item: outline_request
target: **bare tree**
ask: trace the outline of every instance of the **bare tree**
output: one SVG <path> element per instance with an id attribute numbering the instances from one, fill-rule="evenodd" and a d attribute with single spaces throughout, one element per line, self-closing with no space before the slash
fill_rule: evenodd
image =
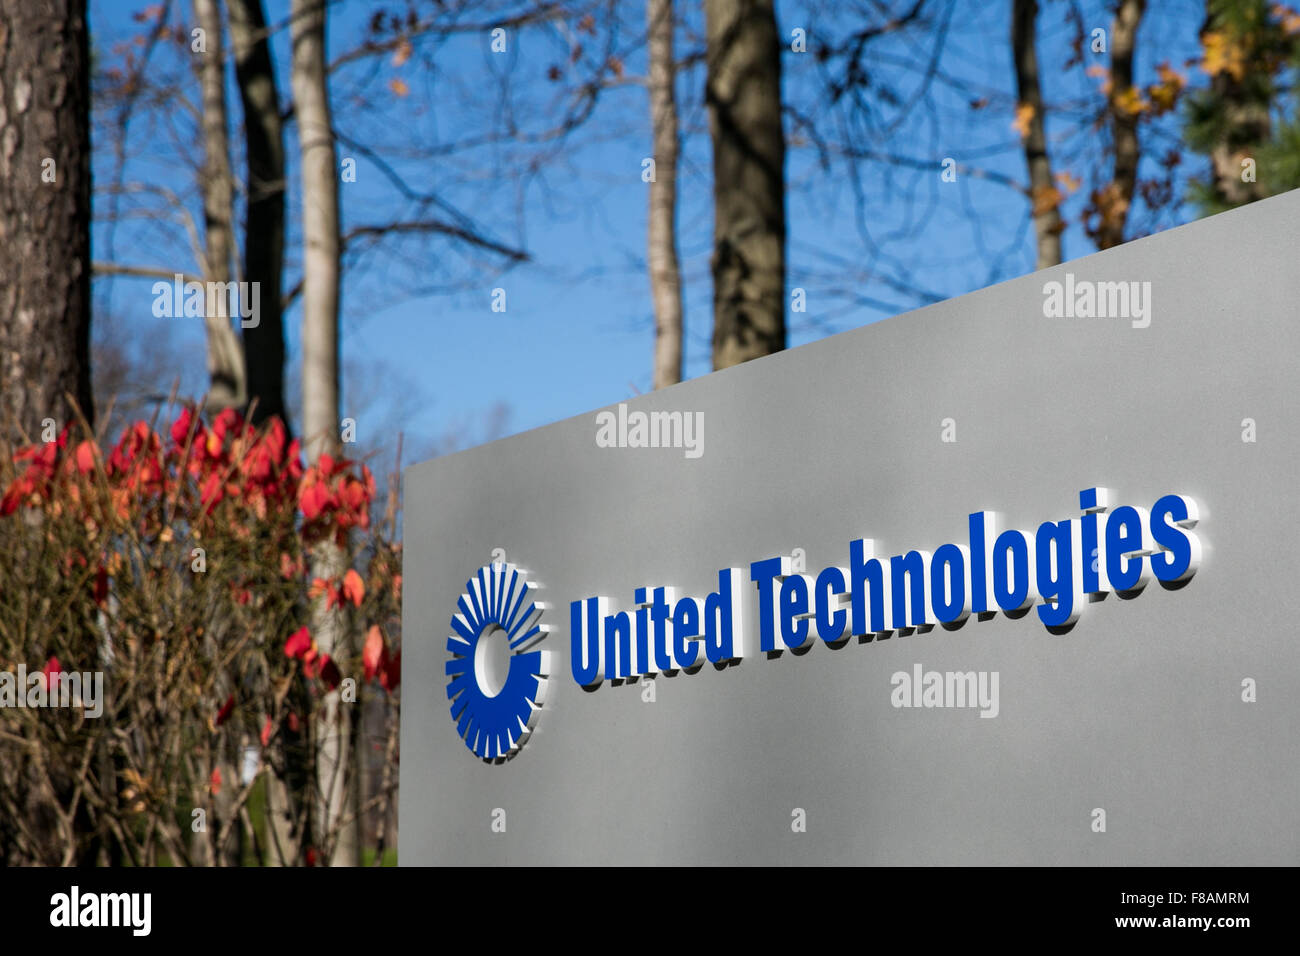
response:
<path id="1" fill-rule="evenodd" d="M 5 429 L 18 428 L 37 439 L 47 417 L 61 428 L 74 418 L 73 401 L 88 419 L 93 417 L 89 355 L 90 319 L 90 218 L 91 172 L 89 132 L 89 50 L 85 0 L 0 0 L 0 411 Z"/>
<path id="2" fill-rule="evenodd" d="M 216 410 L 243 404 L 246 400 L 244 362 L 238 338 L 222 305 L 222 293 L 215 283 L 225 284 L 232 281 L 232 265 L 235 243 L 232 221 L 234 186 L 229 156 L 229 141 L 225 81 L 223 26 L 219 0 L 194 0 L 195 19 L 203 33 L 206 48 L 197 61 L 202 101 L 201 125 L 205 158 L 200 184 L 202 192 L 205 230 L 204 277 L 208 282 L 205 315 L 210 386 L 208 402 Z"/>
<path id="3" fill-rule="evenodd" d="M 300 153 L 303 219 L 302 366 L 302 410 L 304 442 L 309 461 L 316 463 L 339 453 L 339 343 L 340 236 L 338 182 L 328 88 L 325 39 L 326 17 L 324 0 L 293 0 L 291 7 L 291 75 Z M 321 793 L 319 829 L 326 834 L 342 827 L 331 862 L 335 865 L 358 865 L 360 861 L 359 830 L 354 789 L 349 786 L 351 750 L 350 715 L 336 690 L 327 699 L 320 724 L 317 763 Z M 347 633 L 321 598 L 316 605 L 314 633 L 323 654 L 347 659 Z M 315 575 L 329 581 L 341 575 L 344 562 L 338 548 L 320 547 Z"/>
<path id="4" fill-rule="evenodd" d="M 1140 110 L 1134 103 L 1133 67 L 1137 33 L 1145 8 L 1145 0 L 1120 0 L 1113 22 L 1111 36 L 1108 102 L 1108 109 L 1113 141 L 1114 159 L 1111 180 L 1096 197 L 1095 205 L 1099 213 L 1099 223 L 1093 235 L 1099 250 L 1122 244 L 1135 189 L 1140 155 L 1138 132 Z"/>
<path id="5" fill-rule="evenodd" d="M 785 145 L 782 127 L 780 46 L 772 0 L 706 0 L 707 68 L 706 93 L 713 147 L 714 201 L 713 300 L 714 304 L 713 367 L 720 370 L 785 348 Z"/>
<path id="6" fill-rule="evenodd" d="M 281 298 L 284 251 L 285 168 L 282 124 L 262 0 L 227 0 L 237 82 L 243 107 L 247 162 L 247 216 L 244 247 L 244 280 L 261 284 L 259 323 L 241 330 L 249 401 L 256 401 L 252 419 L 258 423 L 274 415 L 288 423 L 284 395 L 285 350 Z"/>
<path id="7" fill-rule="evenodd" d="M 1036 234 L 1038 270 L 1061 263 L 1061 233 L 1064 227 L 1059 208 L 1061 197 L 1054 183 L 1046 139 L 1044 109 L 1036 50 L 1038 0 L 1013 0 L 1011 40 L 1017 87 L 1018 109 L 1022 111 L 1023 147 L 1029 175 L 1032 216 Z"/>
<path id="8" fill-rule="evenodd" d="M 648 229 L 648 261 L 655 320 L 655 344 L 653 366 L 653 388 L 663 388 L 681 381 L 683 360 L 683 304 L 676 224 L 679 124 L 675 93 L 674 0 L 647 0 L 648 67 L 647 84 L 651 110 L 654 171 L 649 190 Z"/>

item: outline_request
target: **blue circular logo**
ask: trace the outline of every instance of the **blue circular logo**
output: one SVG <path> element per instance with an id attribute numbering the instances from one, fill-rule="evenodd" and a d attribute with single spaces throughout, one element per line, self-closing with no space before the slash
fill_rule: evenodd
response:
<path id="1" fill-rule="evenodd" d="M 526 581 L 526 572 L 506 562 L 482 566 L 468 582 L 457 603 L 458 611 L 451 619 L 452 632 L 446 644 L 451 656 L 446 665 L 451 714 L 467 747 L 485 761 L 494 762 L 512 758 L 529 738 L 544 700 L 549 670 L 549 651 L 533 649 L 547 635 L 550 626 L 539 623 L 545 605 L 536 600 L 538 585 Z M 508 663 L 493 668 L 493 650 Z"/>

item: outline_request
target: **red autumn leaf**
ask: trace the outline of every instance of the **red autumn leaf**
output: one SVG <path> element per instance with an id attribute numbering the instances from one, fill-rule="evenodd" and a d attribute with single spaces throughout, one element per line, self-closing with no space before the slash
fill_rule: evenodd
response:
<path id="1" fill-rule="evenodd" d="M 317 855 L 316 850 L 312 847 L 307 847 L 305 854 L 305 858 L 306 866 L 313 867 L 317 864 Z"/>
<path id="2" fill-rule="evenodd" d="M 286 455 L 289 467 L 289 474 L 292 479 L 296 481 L 302 477 L 303 473 L 303 468 L 301 460 L 300 439 L 294 438 L 290 443 Z"/>
<path id="3" fill-rule="evenodd" d="M 24 500 L 31 492 L 31 488 L 21 479 L 16 479 L 7 489 L 3 498 L 0 502 L 0 516 L 6 517 L 14 513 Z"/>
<path id="4" fill-rule="evenodd" d="M 392 656 L 380 676 L 380 684 L 383 689 L 390 692 L 396 689 L 400 682 L 401 660 L 401 654 L 400 650 Z"/>
<path id="5" fill-rule="evenodd" d="M 47 688 L 50 683 L 56 676 L 62 672 L 61 665 L 57 657 L 52 655 L 48 659 L 41 672 L 43 681 Z"/>
<path id="6" fill-rule="evenodd" d="M 340 483 L 337 496 L 340 505 L 346 512 L 359 514 L 365 506 L 368 500 L 365 486 L 358 480 L 349 476 L 343 479 Z"/>
<path id="7" fill-rule="evenodd" d="M 219 794 L 222 783 L 222 779 L 219 767 L 213 769 L 210 779 L 210 787 L 213 795 Z"/>
<path id="8" fill-rule="evenodd" d="M 120 438 L 109 458 L 109 475 L 126 473 L 135 462 L 142 452 L 151 453 L 157 450 L 159 445 L 158 439 L 145 421 L 138 421 L 131 425 L 124 427 Z"/>
<path id="9" fill-rule="evenodd" d="M 351 600 L 354 606 L 360 606 L 364 597 L 365 589 L 363 580 L 355 569 L 349 569 L 344 576 L 340 594 L 341 598 L 340 603 L 345 600 Z"/>
<path id="10" fill-rule="evenodd" d="M 330 691 L 338 687 L 342 679 L 341 673 L 335 661 L 327 655 L 322 655 L 322 662 L 320 670 L 320 678 Z"/>
<path id="11" fill-rule="evenodd" d="M 287 721 L 289 729 L 292 733 L 298 733 L 301 725 L 298 715 L 294 712 L 290 711 L 287 717 Z"/>
<path id="12" fill-rule="evenodd" d="M 265 747 L 268 745 L 272 731 L 272 723 L 271 718 L 267 716 L 260 734 L 260 738 L 262 746 Z"/>
<path id="13" fill-rule="evenodd" d="M 304 626 L 294 633 L 286 642 L 285 651 L 286 656 L 293 659 L 300 659 L 314 644 L 309 629 Z"/>
<path id="14" fill-rule="evenodd" d="M 218 711 L 215 722 L 215 726 L 221 726 L 230 716 L 233 710 L 235 701 L 233 692 Z"/>
<path id="15" fill-rule="evenodd" d="M 211 511 L 224 497 L 224 486 L 220 475 L 211 473 L 204 483 L 200 497 L 200 502 L 203 506 L 206 513 Z"/>
<path id="16" fill-rule="evenodd" d="M 106 567 L 101 565 L 97 571 L 95 576 L 94 591 L 94 601 L 97 606 L 103 607 L 105 603 L 108 592 L 108 573 Z"/>
<path id="17" fill-rule="evenodd" d="M 267 483 L 274 477 L 274 450 L 264 441 L 259 443 L 252 449 L 241 463 L 240 469 L 249 481 L 256 483 Z"/>
<path id="18" fill-rule="evenodd" d="M 320 678 L 329 690 L 333 690 L 342 681 L 341 673 L 335 661 L 327 654 L 317 654 L 313 653 L 304 658 L 303 665 L 303 674 L 309 678 Z"/>
<path id="19" fill-rule="evenodd" d="M 388 661 L 387 651 L 382 633 L 378 625 L 373 625 L 369 628 L 363 650 L 363 663 L 365 679 L 370 680 L 386 668 Z"/>
<path id="20" fill-rule="evenodd" d="M 241 414 L 233 408 L 225 408 L 216 418 L 213 423 L 213 430 L 219 439 L 223 441 L 228 434 L 237 436 L 244 427 L 244 420 Z"/>
<path id="21" fill-rule="evenodd" d="M 323 594 L 326 599 L 326 611 L 332 608 L 337 604 L 341 604 L 342 598 L 340 588 L 336 587 L 330 579 L 314 578 L 308 593 L 308 597 L 314 600 Z"/>
<path id="22" fill-rule="evenodd" d="M 318 470 L 322 477 L 329 478 L 341 472 L 348 467 L 351 463 L 350 459 L 343 458 L 335 459 L 330 453 L 322 453 L 317 464 Z"/>
<path id="23" fill-rule="evenodd" d="M 94 442 L 85 439 L 76 448 L 76 465 L 79 472 L 83 474 L 89 473 L 94 470 L 97 450 Z"/>
<path id="24" fill-rule="evenodd" d="M 326 484 L 313 475 L 303 480 L 299 493 L 299 506 L 305 518 L 312 521 L 335 503 L 333 496 Z"/>
<path id="25" fill-rule="evenodd" d="M 276 416 L 271 418 L 268 426 L 261 440 L 261 444 L 265 447 L 274 462 L 278 465 L 284 463 L 287 435 L 285 427 L 280 418 Z"/>
<path id="26" fill-rule="evenodd" d="M 170 434 L 174 443 L 178 446 L 183 446 L 188 438 L 195 418 L 190 408 L 185 407 L 170 428 Z M 199 435 L 202 429 L 201 423 Z"/>

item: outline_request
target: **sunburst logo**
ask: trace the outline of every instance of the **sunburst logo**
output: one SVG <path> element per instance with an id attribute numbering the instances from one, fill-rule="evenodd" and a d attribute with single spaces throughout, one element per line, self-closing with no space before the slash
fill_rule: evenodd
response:
<path id="1" fill-rule="evenodd" d="M 536 599 L 539 586 L 526 580 L 526 572 L 507 562 L 482 566 L 466 584 L 466 591 L 458 598 L 458 613 L 452 616 L 447 648 L 451 655 L 446 666 L 450 712 L 467 747 L 484 761 L 497 762 L 512 758 L 527 741 L 543 705 L 550 668 L 549 651 L 535 648 L 551 628 L 539 622 L 546 605 Z"/>

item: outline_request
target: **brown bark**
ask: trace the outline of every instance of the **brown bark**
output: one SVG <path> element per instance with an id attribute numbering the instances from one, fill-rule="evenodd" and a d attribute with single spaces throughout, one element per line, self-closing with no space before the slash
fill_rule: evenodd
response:
<path id="1" fill-rule="evenodd" d="M 786 234 L 784 182 L 785 145 L 783 136 L 780 91 L 780 46 L 772 0 L 706 0 L 707 66 L 706 94 L 713 147 L 714 201 L 713 299 L 714 303 L 713 367 L 718 370 L 785 348 L 785 254 Z"/>
<path id="2" fill-rule="evenodd" d="M 647 83 L 651 112 L 655 177 L 649 185 L 648 232 L 648 261 L 655 318 L 655 337 L 653 387 L 658 389 L 681 382 L 683 359 L 683 307 L 676 227 L 677 188 L 676 183 L 679 152 L 679 123 L 675 94 L 674 19 L 673 0 L 647 0 L 647 20 L 649 65 Z"/>
<path id="3" fill-rule="evenodd" d="M 1122 244 L 1136 184 L 1140 154 L 1137 129 L 1138 115 L 1124 106 L 1124 98 L 1133 87 L 1133 67 L 1136 36 L 1144 12 L 1145 0 L 1121 0 L 1111 29 L 1109 110 L 1114 148 L 1114 166 L 1111 181 L 1099 202 L 1100 222 L 1096 234 L 1098 249 L 1106 249 Z"/>
<path id="4" fill-rule="evenodd" d="M 39 441 L 43 420 L 50 417 L 60 429 L 75 419 L 73 402 L 88 419 L 93 420 L 89 356 L 90 304 L 90 210 L 89 51 L 85 0 L 0 0 L 0 435 L 15 439 L 15 428 Z"/>
<path id="5" fill-rule="evenodd" d="M 1062 262 L 1061 241 L 1063 226 L 1059 209 L 1060 195 L 1053 180 L 1051 162 L 1046 143 L 1044 110 L 1036 51 L 1037 0 L 1013 0 L 1011 39 L 1016 79 L 1018 104 L 1032 111 L 1022 145 L 1028 169 L 1032 216 L 1035 228 L 1037 253 L 1036 268 L 1040 270 Z"/>
<path id="6" fill-rule="evenodd" d="M 229 156 L 229 143 L 223 48 L 223 27 L 219 0 L 193 0 L 195 20 L 205 33 L 206 53 L 197 54 L 196 68 L 199 74 L 202 97 L 202 127 L 205 161 L 200 181 L 203 198 L 205 231 L 204 278 L 211 284 L 232 282 L 233 230 L 233 180 Z M 246 400 L 244 362 L 238 338 L 225 311 L 218 307 L 220 296 L 210 284 L 205 316 L 209 386 L 208 404 L 214 410 L 243 405 Z"/>
<path id="7" fill-rule="evenodd" d="M 248 204 L 244 248 L 244 280 L 261 284 L 259 325 L 241 329 L 248 401 L 257 403 L 251 418 L 258 424 L 275 414 L 289 425 L 284 399 L 285 348 L 281 302 L 284 244 L 285 170 L 282 124 L 262 0 L 227 0 L 236 76 L 242 103 L 246 143 Z"/>

